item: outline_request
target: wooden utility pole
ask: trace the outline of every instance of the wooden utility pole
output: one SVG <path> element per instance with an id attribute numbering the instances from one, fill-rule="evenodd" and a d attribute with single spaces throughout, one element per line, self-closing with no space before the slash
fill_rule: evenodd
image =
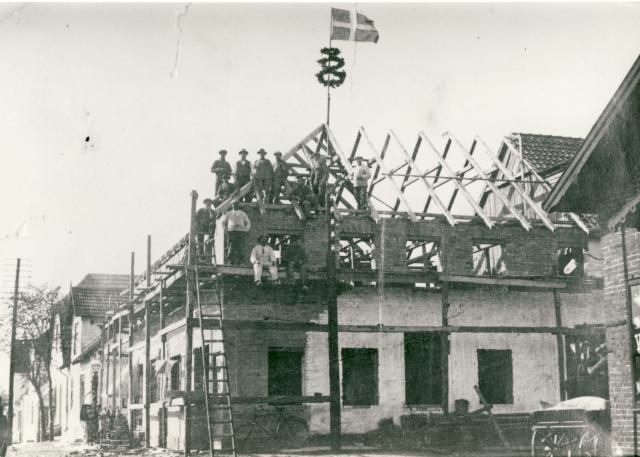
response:
<path id="1" fill-rule="evenodd" d="M 565 386 L 566 373 L 565 366 L 565 338 L 563 334 L 558 331 L 556 338 L 558 359 L 560 398 L 562 400 L 566 400 L 567 398 Z M 561 302 L 559 293 L 557 289 L 554 289 L 553 291 L 555 318 L 555 323 L 558 328 L 562 328 L 561 307 Z"/>
<path id="2" fill-rule="evenodd" d="M 144 374 L 144 415 L 145 437 L 145 447 L 150 448 L 150 388 L 152 380 L 150 376 L 150 360 L 151 310 L 151 302 L 147 300 L 146 296 L 151 286 L 151 235 L 147 235 L 147 263 L 146 286 L 144 294 L 145 331 L 145 351 Z"/>
<path id="3" fill-rule="evenodd" d="M 192 269 L 196 262 L 196 208 L 198 193 L 192 189 L 191 196 L 190 225 L 188 251 L 188 264 L 185 272 L 186 282 L 186 300 L 185 304 L 186 324 L 185 365 L 185 394 L 184 403 L 185 425 L 184 450 L 186 457 L 189 457 L 191 449 L 191 406 L 192 376 L 193 330 L 191 319 L 193 315 L 193 305 L 192 300 L 193 288 L 191 279 L 193 274 Z"/>
<path id="4" fill-rule="evenodd" d="M 336 237 L 336 217 L 334 209 L 334 196 L 335 186 L 327 186 L 326 192 L 325 205 L 327 213 L 327 234 L 328 238 L 326 287 L 327 293 L 328 319 L 328 342 L 329 364 L 330 396 L 330 422 L 331 450 L 338 453 L 341 449 L 341 409 L 339 363 L 338 318 L 337 298 L 336 253 L 337 242 Z"/>
<path id="5" fill-rule="evenodd" d="M 21 259 L 18 257 L 16 265 L 16 270 L 14 292 L 14 299 L 12 321 L 11 337 L 9 385 L 8 414 L 8 444 L 12 444 L 13 417 L 14 389 L 15 359 L 15 345 L 16 341 L 17 319 L 18 298 L 19 288 L 19 282 Z"/>

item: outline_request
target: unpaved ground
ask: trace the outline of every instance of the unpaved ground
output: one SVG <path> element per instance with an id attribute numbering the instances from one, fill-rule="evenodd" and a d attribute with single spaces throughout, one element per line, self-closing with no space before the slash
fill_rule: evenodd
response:
<path id="1" fill-rule="evenodd" d="M 8 450 L 7 457 L 116 457 L 115 453 L 102 451 L 97 448 L 83 444 L 71 444 L 54 441 L 55 442 L 32 443 L 25 443 L 11 446 Z M 355 446 L 346 447 L 339 457 L 440 457 L 444 456 L 461 457 L 521 457 L 528 454 L 522 452 L 510 453 L 502 451 L 485 452 L 469 452 L 448 454 L 439 452 L 419 452 L 399 453 L 388 451 L 378 451 L 374 449 Z M 335 455 L 327 448 L 318 448 L 307 448 L 303 452 L 272 454 L 255 454 L 250 457 L 297 457 L 330 456 Z M 124 455 L 139 457 L 184 457 L 184 454 L 159 449 L 135 450 Z M 208 453 L 193 452 L 192 457 L 207 457 Z"/>

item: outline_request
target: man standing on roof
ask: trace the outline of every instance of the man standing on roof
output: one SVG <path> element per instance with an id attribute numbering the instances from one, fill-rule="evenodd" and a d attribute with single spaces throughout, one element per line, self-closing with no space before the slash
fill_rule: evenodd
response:
<path id="1" fill-rule="evenodd" d="M 285 185 L 289 174 L 289 167 L 287 163 L 282 159 L 282 153 L 278 151 L 273 154 L 276 158 L 274 170 L 274 175 L 272 187 L 271 191 L 272 193 L 272 203 L 275 204 L 279 203 L 279 199 L 281 191 Z"/>
<path id="2" fill-rule="evenodd" d="M 243 148 L 238 154 L 242 157 L 236 163 L 235 180 L 235 184 L 238 190 L 251 181 L 251 166 L 250 162 L 246 159 L 248 152 Z M 249 193 L 243 197 L 242 201 L 249 202 L 250 198 Z"/>
<path id="3" fill-rule="evenodd" d="M 317 159 L 317 165 L 311 174 L 311 186 L 316 202 L 317 207 L 324 208 L 325 202 L 326 187 L 329 176 L 329 168 L 326 162 L 326 156 L 320 155 Z"/>
<path id="4" fill-rule="evenodd" d="M 231 209 L 224 214 L 221 219 L 222 226 L 227 233 L 228 245 L 228 250 L 227 261 L 232 265 L 239 265 L 243 263 L 242 260 L 246 235 L 251 227 L 251 221 L 245 212 L 240 209 L 237 202 L 234 202 Z"/>
<path id="5" fill-rule="evenodd" d="M 263 148 L 258 151 L 260 158 L 254 162 L 253 169 L 253 184 L 257 199 L 260 204 L 269 203 L 271 188 L 274 176 L 274 171 L 271 162 L 267 159 L 265 157 L 267 153 Z"/>
<path id="6" fill-rule="evenodd" d="M 272 247 L 267 244 L 268 240 L 267 236 L 263 235 L 258 238 L 258 244 L 253 249 L 251 253 L 250 260 L 253 265 L 254 275 L 256 286 L 262 286 L 262 275 L 263 267 L 268 267 L 270 274 L 272 283 L 276 283 L 278 279 L 278 272 L 277 259 Z"/>
<path id="7" fill-rule="evenodd" d="M 212 262 L 211 255 L 213 251 L 213 246 L 216 221 L 215 213 L 212 208 L 213 201 L 209 198 L 203 199 L 204 208 L 199 209 L 196 214 L 197 242 L 199 256 L 205 258 L 201 259 L 205 262 L 210 263 Z M 207 237 L 206 244 L 205 243 L 205 236 Z"/>
<path id="8" fill-rule="evenodd" d="M 216 175 L 215 190 L 216 196 L 218 196 L 218 190 L 221 185 L 223 181 L 225 176 L 230 176 L 232 173 L 231 166 L 225 158 L 227 154 L 226 150 L 223 149 L 219 151 L 220 158 L 215 161 L 212 166 L 211 171 L 213 173 Z"/>
<path id="9" fill-rule="evenodd" d="M 351 178 L 354 189 L 354 195 L 356 199 L 358 209 L 360 210 L 368 208 L 367 199 L 367 192 L 369 180 L 371 174 L 367 162 L 363 162 L 363 158 L 358 155 L 355 159 L 356 163 L 352 169 L 351 174 Z"/>

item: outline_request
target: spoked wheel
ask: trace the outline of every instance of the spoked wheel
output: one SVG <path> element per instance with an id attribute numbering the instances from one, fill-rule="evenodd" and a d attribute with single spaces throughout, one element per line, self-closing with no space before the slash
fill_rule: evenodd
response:
<path id="1" fill-rule="evenodd" d="M 579 435 L 570 429 L 538 429 L 533 432 L 531 444 L 531 453 L 532 457 L 573 457 L 577 455 L 579 440 Z"/>
<path id="2" fill-rule="evenodd" d="M 309 436 L 308 424 L 303 419 L 289 418 L 284 420 L 280 423 L 276 432 L 276 445 L 278 449 L 297 449 L 303 447 Z"/>
<path id="3" fill-rule="evenodd" d="M 234 428 L 234 433 L 235 445 L 237 450 L 242 453 L 247 453 L 265 451 L 271 451 L 274 447 L 274 439 L 267 431 L 260 426 L 254 423 L 243 423 Z"/>

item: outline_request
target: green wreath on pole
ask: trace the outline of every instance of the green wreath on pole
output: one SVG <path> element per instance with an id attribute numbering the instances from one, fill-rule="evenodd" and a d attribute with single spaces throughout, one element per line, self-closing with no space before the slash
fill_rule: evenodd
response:
<path id="1" fill-rule="evenodd" d="M 346 78 L 346 72 L 342 69 L 345 64 L 345 60 L 340 55 L 340 50 L 337 48 L 328 48 L 326 47 L 321 49 L 321 53 L 326 56 L 317 61 L 323 69 L 315 75 L 319 82 L 319 83 L 326 87 L 335 88 L 343 84 Z"/>

